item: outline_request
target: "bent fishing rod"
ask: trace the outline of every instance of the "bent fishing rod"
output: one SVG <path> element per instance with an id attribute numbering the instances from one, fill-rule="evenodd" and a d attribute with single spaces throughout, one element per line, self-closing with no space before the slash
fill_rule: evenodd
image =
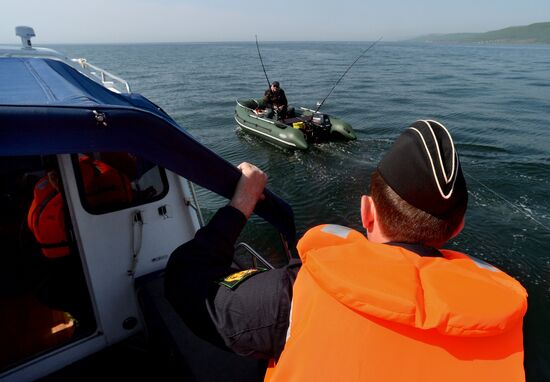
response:
<path id="1" fill-rule="evenodd" d="M 257 35 L 255 35 L 256 41 L 257 50 L 258 52 L 261 63 L 263 70 L 265 76 L 268 84 L 268 89 L 270 88 L 271 84 L 271 83 L 268 78 L 268 77 L 263 61 L 260 51 Z"/>
<path id="2" fill-rule="evenodd" d="M 317 104 L 317 108 L 315 110 L 314 114 L 318 112 L 318 111 L 324 103 L 325 101 L 331 94 L 336 87 L 347 73 L 360 58 L 365 54 L 380 41 L 383 40 L 381 36 L 379 39 L 375 41 L 360 54 L 353 62 L 344 72 L 334 85 L 328 94 L 321 102 Z"/>

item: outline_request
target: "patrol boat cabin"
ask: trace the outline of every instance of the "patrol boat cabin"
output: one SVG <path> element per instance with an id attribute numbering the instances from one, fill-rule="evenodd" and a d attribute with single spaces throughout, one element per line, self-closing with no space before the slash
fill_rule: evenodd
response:
<path id="1" fill-rule="evenodd" d="M 81 59 L 69 59 L 54 50 L 32 47 L 33 28 L 17 27 L 16 32 L 22 41 L 22 47 L 0 47 L 0 208 L 2 219 L 0 234 L 3 250 L 0 280 L 0 381 L 75 380 L 82 374 L 99 377 L 109 371 L 110 376 L 146 376 L 163 379 L 175 372 L 174 379 L 199 380 L 225 378 L 244 381 L 257 379 L 263 372 L 263 365 L 213 348 L 194 337 L 163 298 L 162 275 L 169 256 L 176 247 L 192 238 L 203 223 L 194 185 L 230 199 L 240 174 L 236 167 L 199 143 L 162 109 L 141 95 L 132 93 L 126 81 Z M 266 189 L 266 199 L 257 206 L 256 213 L 269 222 L 281 233 L 285 248 L 293 248 L 295 232 L 292 209 L 282 200 Z M 242 243 L 252 262 L 266 261 L 248 245 Z M 96 364 L 97 360 L 110 360 L 110 366 Z"/>

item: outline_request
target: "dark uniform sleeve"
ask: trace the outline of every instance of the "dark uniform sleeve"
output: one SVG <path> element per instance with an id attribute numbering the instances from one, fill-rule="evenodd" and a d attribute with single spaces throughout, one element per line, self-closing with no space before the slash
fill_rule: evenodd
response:
<path id="1" fill-rule="evenodd" d="M 197 231 L 194 239 L 178 247 L 171 256 L 166 269 L 165 286 L 166 296 L 187 325 L 199 336 L 217 346 L 230 348 L 238 354 L 258 358 L 278 358 L 284 346 L 288 327 L 293 284 L 301 262 L 294 260 L 285 267 L 255 274 L 231 289 L 218 282 L 224 277 L 239 270 L 231 267 L 235 243 L 246 222 L 245 216 L 235 208 L 227 206 L 219 210 L 206 226 Z"/>

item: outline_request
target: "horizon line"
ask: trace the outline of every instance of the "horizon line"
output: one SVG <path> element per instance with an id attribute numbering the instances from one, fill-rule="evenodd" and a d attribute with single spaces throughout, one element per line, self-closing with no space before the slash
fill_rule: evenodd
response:
<path id="1" fill-rule="evenodd" d="M 58 42 L 46 41 L 37 43 L 32 41 L 34 47 L 39 47 L 43 45 L 55 45 L 59 44 L 68 45 L 110 45 L 133 44 L 206 44 L 213 43 L 211 44 L 220 43 L 250 43 L 255 44 L 255 41 L 243 40 L 206 40 L 204 41 L 131 41 L 109 42 Z M 265 40 L 261 43 L 328 43 L 351 43 L 372 42 L 377 39 L 368 40 L 370 39 L 366 39 L 364 40 Z M 20 43 L 9 42 L 0 42 L 1 45 L 20 46 Z M 408 38 L 409 39 L 402 39 L 385 40 L 385 42 L 402 42 L 412 40 Z"/>

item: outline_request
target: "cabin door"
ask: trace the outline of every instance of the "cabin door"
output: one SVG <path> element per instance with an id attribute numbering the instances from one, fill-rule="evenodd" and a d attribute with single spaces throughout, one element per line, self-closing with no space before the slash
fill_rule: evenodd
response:
<path id="1" fill-rule="evenodd" d="M 85 275 L 83 271 L 79 250 L 76 241 L 56 156 L 0 157 L 0 241 L 2 245 L 2 265 L 0 269 L 0 373 L 42 354 L 52 351 L 95 332 L 96 322 Z"/>

